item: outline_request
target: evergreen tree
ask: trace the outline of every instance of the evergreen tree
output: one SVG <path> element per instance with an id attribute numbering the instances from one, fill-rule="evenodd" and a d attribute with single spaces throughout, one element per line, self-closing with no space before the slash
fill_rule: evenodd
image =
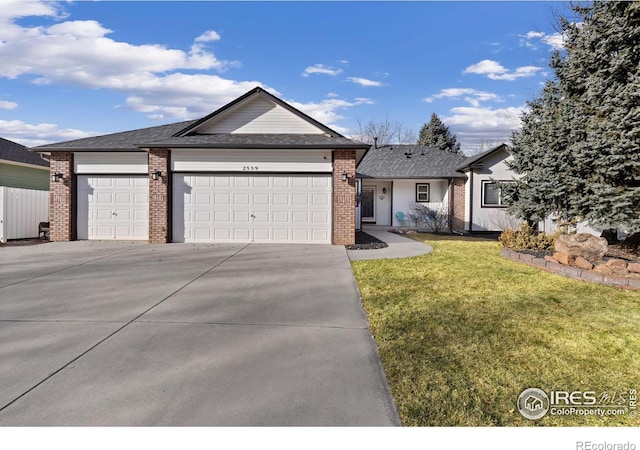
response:
<path id="1" fill-rule="evenodd" d="M 462 154 L 459 144 L 455 135 L 452 135 L 449 129 L 434 112 L 431 116 L 430 122 L 423 125 L 419 133 L 418 144 L 421 145 L 436 147 L 446 151 L 458 154 Z"/>
<path id="2" fill-rule="evenodd" d="M 554 53 L 550 64 L 557 80 L 547 84 L 538 98 L 530 102 L 530 110 L 523 115 L 522 130 L 513 136 L 513 169 L 524 176 L 512 189 L 507 188 L 511 197 L 511 210 L 523 219 L 536 220 L 554 213 L 565 219 L 587 220 L 593 225 L 608 227 L 621 225 L 631 230 L 640 230 L 640 2 L 610 2 L 598 1 L 586 7 L 579 6 L 572 8 L 580 18 L 575 22 L 561 21 L 565 37 L 565 51 Z"/>

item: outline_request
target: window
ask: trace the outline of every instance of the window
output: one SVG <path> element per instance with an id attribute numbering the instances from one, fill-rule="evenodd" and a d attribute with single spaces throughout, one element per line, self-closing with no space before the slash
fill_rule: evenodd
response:
<path id="1" fill-rule="evenodd" d="M 430 186 L 427 182 L 422 184 L 416 184 L 416 202 L 429 202 L 430 200 L 429 195 L 430 197 Z"/>
<path id="2" fill-rule="evenodd" d="M 503 202 L 503 196 L 500 187 L 500 183 L 512 182 L 513 181 L 503 181 L 482 181 L 482 207 L 507 207 Z"/>

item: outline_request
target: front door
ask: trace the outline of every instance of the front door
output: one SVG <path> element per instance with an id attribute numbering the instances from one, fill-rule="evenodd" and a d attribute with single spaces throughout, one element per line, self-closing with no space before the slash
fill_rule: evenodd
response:
<path id="1" fill-rule="evenodd" d="M 369 222 L 375 222 L 375 198 L 376 190 L 375 186 L 363 186 L 361 194 L 361 210 L 362 220 Z"/>

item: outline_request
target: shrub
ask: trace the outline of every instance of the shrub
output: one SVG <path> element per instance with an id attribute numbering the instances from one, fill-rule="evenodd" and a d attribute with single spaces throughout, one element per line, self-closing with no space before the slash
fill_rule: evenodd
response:
<path id="1" fill-rule="evenodd" d="M 409 215 L 410 219 L 416 221 L 416 227 L 420 223 L 424 224 L 427 231 L 434 233 L 438 233 L 448 229 L 449 223 L 449 216 L 447 210 L 442 207 L 435 208 L 414 202 L 410 204 L 411 213 Z"/>
<path id="2" fill-rule="evenodd" d="M 507 229 L 502 232 L 499 239 L 503 246 L 516 251 L 528 250 L 535 251 L 553 251 L 556 239 L 558 235 L 567 233 L 561 228 L 553 234 L 549 235 L 535 230 L 527 224 L 522 223 L 519 231 L 511 229 Z"/>

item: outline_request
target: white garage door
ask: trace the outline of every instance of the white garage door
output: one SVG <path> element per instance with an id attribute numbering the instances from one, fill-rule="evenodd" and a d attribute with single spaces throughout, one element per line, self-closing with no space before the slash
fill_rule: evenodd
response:
<path id="1" fill-rule="evenodd" d="M 173 242 L 271 242 L 294 243 L 331 243 L 331 175 L 248 175 L 174 174 L 173 194 Z"/>
<path id="2" fill-rule="evenodd" d="M 130 240 L 148 240 L 149 211 L 148 200 L 148 178 L 144 176 L 86 176 L 82 175 L 77 177 L 78 186 L 77 191 L 77 238 L 105 240 L 113 239 Z"/>

